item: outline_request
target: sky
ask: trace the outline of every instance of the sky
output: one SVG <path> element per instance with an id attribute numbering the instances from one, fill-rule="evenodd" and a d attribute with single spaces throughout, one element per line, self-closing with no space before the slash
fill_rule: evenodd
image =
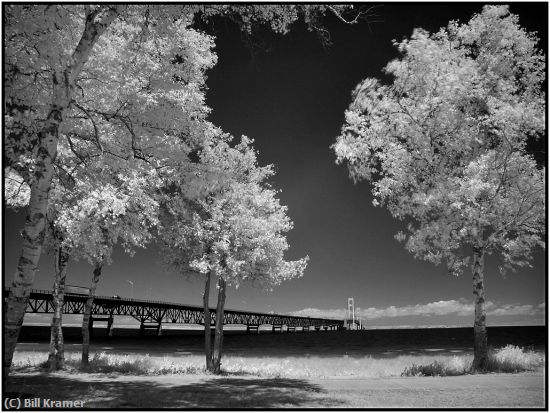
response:
<path id="1" fill-rule="evenodd" d="M 481 11 L 482 3 L 390 3 L 376 7 L 376 22 L 348 26 L 331 17 L 325 20 L 334 45 L 324 50 L 315 35 L 299 23 L 285 36 L 262 32 L 261 39 L 269 50 L 252 53 L 242 41 L 238 30 L 230 24 L 217 23 L 215 29 L 218 64 L 208 75 L 207 102 L 212 109 L 211 120 L 236 137 L 244 135 L 254 139 L 261 165 L 274 164 L 277 172 L 271 183 L 281 191 L 280 197 L 294 223 L 294 229 L 288 234 L 290 260 L 309 255 L 310 260 L 303 278 L 289 281 L 269 292 L 245 285 L 227 290 L 226 308 L 242 310 L 338 318 L 345 318 L 348 298 L 353 296 L 357 314 L 368 328 L 408 326 L 469 326 L 473 324 L 473 300 L 471 275 L 466 273 L 459 277 L 449 276 L 445 267 L 414 259 L 393 236 L 404 227 L 383 208 L 373 206 L 369 183 L 354 184 L 349 178 L 346 165 L 336 165 L 334 152 L 330 149 L 344 121 L 344 112 L 351 100 L 351 91 L 364 77 L 382 77 L 381 69 L 398 54 L 391 40 L 410 36 L 414 27 L 435 31 L 452 20 L 467 22 L 473 13 Z M 201 305 L 203 282 L 200 278 L 187 278 L 162 266 L 158 248 L 153 245 L 130 258 L 117 248 L 112 266 L 105 268 L 96 294 L 151 299 L 195 305 Z M 495 257 L 488 257 L 485 267 L 485 279 L 488 325 L 524 325 L 545 323 L 546 283 L 546 254 L 536 250 L 532 267 L 500 275 Z M 21 246 L 19 232 L 24 222 L 24 212 L 3 211 L 4 282 L 7 286 L 13 277 Z M 510 10 L 520 16 L 520 25 L 539 34 L 542 46 L 547 44 L 548 3 L 513 3 Z M 92 269 L 86 262 L 70 262 L 68 285 L 90 285 Z M 44 253 L 34 288 L 51 289 L 53 282 L 53 257 Z M 210 302 L 216 302 L 213 290 Z"/>

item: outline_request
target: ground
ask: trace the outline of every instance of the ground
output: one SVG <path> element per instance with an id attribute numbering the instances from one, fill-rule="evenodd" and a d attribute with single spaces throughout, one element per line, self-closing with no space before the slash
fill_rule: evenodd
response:
<path id="1" fill-rule="evenodd" d="M 227 335 L 224 339 L 223 376 L 204 374 L 203 339 L 202 335 L 149 337 L 109 337 L 92 341 L 90 367 L 81 367 L 81 344 L 74 342 L 65 344 L 65 372 L 48 373 L 41 367 L 48 358 L 49 342 L 18 343 L 10 378 L 3 383 L 4 396 L 21 400 L 47 399 L 85 402 L 84 407 L 92 409 L 143 408 L 155 410 L 166 408 L 180 409 L 221 408 L 241 409 L 328 408 L 509 408 L 545 408 L 545 349 L 495 349 L 495 355 L 504 355 L 529 373 L 485 374 L 439 377 L 400 377 L 403 372 L 413 366 L 427 366 L 437 361 L 456 373 L 470 366 L 473 358 L 472 349 L 461 345 L 468 342 L 468 337 L 461 338 L 460 331 L 442 329 L 438 331 L 372 332 L 319 332 L 287 334 Z"/>
<path id="2" fill-rule="evenodd" d="M 545 408 L 544 373 L 540 373 L 470 375 L 454 377 L 407 377 L 358 379 L 350 378 L 297 379 L 285 378 L 262 378 L 251 376 L 174 375 L 140 376 L 113 374 L 96 374 L 40 373 L 14 373 L 5 385 L 5 397 L 40 398 L 59 400 L 83 400 L 85 408 L 147 408 L 151 409 L 168 408 L 312 408 L 417 407 L 446 408 L 450 407 L 495 408 Z"/>

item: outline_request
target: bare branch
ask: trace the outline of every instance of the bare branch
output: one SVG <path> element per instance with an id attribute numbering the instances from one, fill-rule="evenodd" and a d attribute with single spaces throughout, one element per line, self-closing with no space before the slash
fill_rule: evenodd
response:
<path id="1" fill-rule="evenodd" d="M 98 129 L 94 119 L 87 109 L 80 105 L 75 101 L 73 100 L 71 103 L 80 110 L 84 113 L 91 122 L 93 126 L 94 132 L 95 142 L 97 147 L 100 151 L 102 154 L 104 150 L 100 141 Z"/>
<path id="2" fill-rule="evenodd" d="M 341 21 L 347 24 L 356 24 L 361 21 L 364 20 L 372 22 L 371 17 L 378 17 L 378 15 L 372 12 L 380 5 L 375 5 L 367 8 L 362 6 L 355 15 L 353 19 L 349 20 L 345 18 L 341 12 L 332 6 L 326 7 L 331 11 L 333 15 Z"/>

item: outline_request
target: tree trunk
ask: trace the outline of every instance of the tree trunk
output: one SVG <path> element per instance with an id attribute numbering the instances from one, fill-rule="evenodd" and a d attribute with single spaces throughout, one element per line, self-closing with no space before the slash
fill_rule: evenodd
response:
<path id="1" fill-rule="evenodd" d="M 48 197 L 53 171 L 53 161 L 56 155 L 57 139 L 57 129 L 56 124 L 48 121 L 51 126 L 46 126 L 40 134 L 40 145 L 37 157 L 37 169 L 35 179 L 31 186 L 31 192 L 27 215 L 22 235 L 22 250 L 12 282 L 6 305 L 4 323 L 4 372 L 6 376 L 9 372 L 14 352 L 19 335 L 39 261 L 46 230 L 46 212 L 48 204 Z M 53 114 L 56 109 L 52 109 L 49 117 L 56 118 L 61 117 L 61 113 Z"/>
<path id="2" fill-rule="evenodd" d="M 93 272 L 92 282 L 87 301 L 85 307 L 82 325 L 82 335 L 83 339 L 82 350 L 82 364 L 87 365 L 89 364 L 89 354 L 90 332 L 90 321 L 93 304 L 93 300 L 95 295 L 96 288 L 101 274 L 102 268 L 102 263 L 97 264 Z"/>
<path id="3" fill-rule="evenodd" d="M 95 43 L 118 14 L 118 6 L 109 6 L 105 13 L 95 22 L 98 13 L 94 12 L 87 13 L 85 26 L 82 36 L 72 55 L 69 63 L 64 71 L 53 73 L 52 102 L 48 116 L 43 128 L 38 132 L 39 141 L 34 174 L 34 180 L 30 187 L 30 198 L 26 220 L 22 234 L 23 241 L 21 254 L 6 303 L 4 321 L 4 358 L 3 362 L 4 378 L 8 374 L 19 335 L 42 250 L 45 233 L 46 217 L 48 198 L 53 172 L 53 163 L 57 155 L 58 133 L 59 127 L 62 122 L 64 112 L 68 107 L 72 98 L 72 91 L 74 87 L 74 81 L 87 61 Z"/>
<path id="4" fill-rule="evenodd" d="M 206 275 L 205 287 L 203 297 L 204 316 L 205 340 L 206 369 L 209 371 L 213 371 L 212 359 L 211 336 L 211 316 L 209 306 L 209 298 L 210 286 L 211 274 L 209 271 Z"/>
<path id="5" fill-rule="evenodd" d="M 222 345 L 223 343 L 223 330 L 224 308 L 226 293 L 226 284 L 225 280 L 221 277 L 219 277 L 218 284 L 218 298 L 216 310 L 215 338 L 214 342 L 213 357 L 213 371 L 215 374 L 219 374 L 221 370 Z"/>
<path id="6" fill-rule="evenodd" d="M 474 249 L 473 278 L 473 289 L 475 309 L 474 334 L 474 358 L 472 368 L 474 371 L 483 370 L 487 367 L 488 355 L 487 340 L 486 321 L 483 266 L 484 266 L 484 252 L 482 248 L 476 247 Z"/>
<path id="7" fill-rule="evenodd" d="M 55 252 L 55 277 L 53 297 L 54 312 L 51 325 L 51 336 L 48 363 L 50 371 L 58 370 L 63 368 L 64 360 L 64 344 L 62 327 L 62 323 L 65 283 L 69 256 L 67 250 L 58 243 Z"/>

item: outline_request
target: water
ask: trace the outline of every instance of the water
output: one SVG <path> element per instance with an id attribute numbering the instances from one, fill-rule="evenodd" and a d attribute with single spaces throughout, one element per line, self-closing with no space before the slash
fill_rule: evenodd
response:
<path id="1" fill-rule="evenodd" d="M 464 354 L 473 352 L 473 328 L 426 328 L 424 329 L 401 329 L 350 331 L 268 332 L 246 334 L 241 331 L 228 331 L 224 336 L 224 355 L 270 356 L 340 356 L 361 357 L 372 354 L 382 357 L 394 357 L 398 355 L 423 354 Z M 166 355 L 203 354 L 203 332 L 198 330 L 164 330 L 161 337 L 152 336 L 138 337 L 138 329 L 114 329 L 114 337 L 107 337 L 105 328 L 96 328 L 91 346 L 109 352 L 144 353 Z M 543 326 L 514 326 L 512 327 L 488 327 L 488 341 L 490 346 L 497 348 L 510 344 L 534 350 L 545 350 L 547 341 L 547 328 Z M 24 326 L 20 338 L 20 350 L 30 350 L 46 348 L 49 337 L 49 326 Z M 74 347 L 78 352 L 80 339 L 80 327 L 63 327 L 68 350 Z"/>

